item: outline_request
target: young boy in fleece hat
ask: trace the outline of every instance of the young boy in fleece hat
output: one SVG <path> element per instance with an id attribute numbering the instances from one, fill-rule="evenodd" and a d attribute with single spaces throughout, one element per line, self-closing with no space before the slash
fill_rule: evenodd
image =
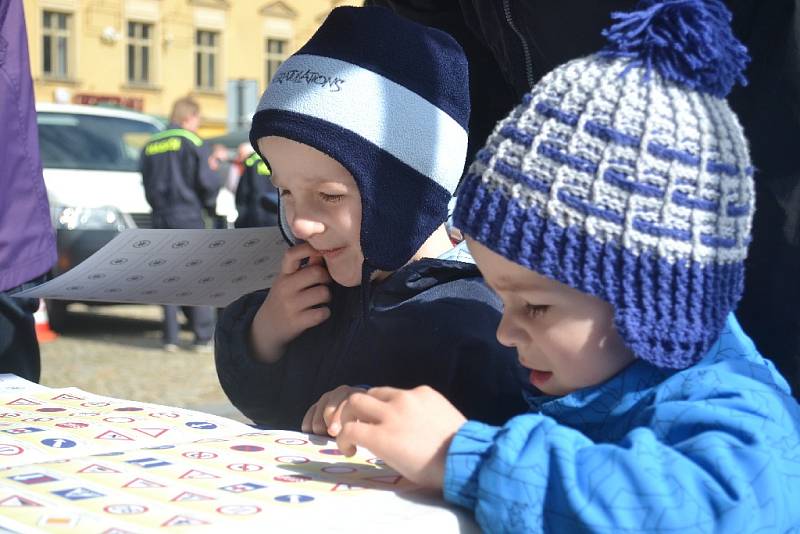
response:
<path id="1" fill-rule="evenodd" d="M 234 405 L 259 425 L 325 433 L 333 410 L 360 384 L 412 387 L 429 383 L 472 418 L 498 423 L 527 409 L 519 387 L 526 382 L 512 350 L 498 346 L 493 336 L 501 315 L 501 302 L 485 284 L 466 250 L 454 249 L 444 225 L 449 201 L 461 175 L 466 155 L 469 108 L 467 63 L 461 49 L 448 34 L 408 21 L 384 8 L 335 8 L 311 39 L 280 67 L 261 99 L 252 123 L 250 142 L 271 167 L 271 179 L 280 192 L 281 228 L 292 247 L 285 254 L 282 271 L 269 290 L 246 295 L 223 311 L 216 333 L 216 365 L 221 384 Z"/>
<path id="2" fill-rule="evenodd" d="M 349 455 L 356 444 L 365 446 L 411 480 L 442 490 L 445 498 L 472 510 L 484 530 L 524 532 L 789 532 L 800 528 L 800 408 L 772 364 L 761 357 L 732 314 L 741 293 L 754 204 L 752 170 L 742 129 L 724 99 L 735 82 L 742 82 L 747 50 L 731 35 L 729 12 L 719 0 L 666 0 L 644 3 L 640 11 L 615 15 L 617 22 L 606 34 L 610 44 L 600 53 L 565 64 L 548 74 L 496 129 L 474 163 L 460 191 L 454 218 L 488 283 L 506 304 L 496 338 L 516 351 L 532 382 L 545 395 L 529 397 L 531 411 L 497 427 L 470 420 L 434 391 L 423 387 L 408 391 L 380 387 L 352 395 L 343 408 L 339 447 Z"/>

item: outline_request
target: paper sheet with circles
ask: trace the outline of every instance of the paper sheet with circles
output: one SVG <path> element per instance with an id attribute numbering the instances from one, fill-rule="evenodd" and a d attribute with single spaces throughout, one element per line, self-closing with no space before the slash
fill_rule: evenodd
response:
<path id="1" fill-rule="evenodd" d="M 262 228 L 211 230 L 185 230 L 137 229 L 124 231 L 89 258 L 71 270 L 44 284 L 15 294 L 20 297 L 109 302 L 225 306 L 244 294 L 271 286 L 273 280 L 279 272 L 283 254 L 288 247 L 278 228 Z"/>

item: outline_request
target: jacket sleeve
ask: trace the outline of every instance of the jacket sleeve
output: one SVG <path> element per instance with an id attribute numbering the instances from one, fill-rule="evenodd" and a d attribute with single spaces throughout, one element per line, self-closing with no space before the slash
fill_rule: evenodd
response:
<path id="1" fill-rule="evenodd" d="M 215 360 L 218 377 L 222 388 L 234 406 L 255 423 L 261 425 L 269 424 L 270 415 L 278 401 L 282 382 L 284 381 L 286 357 L 273 364 L 267 364 L 256 361 L 250 356 L 250 329 L 255 315 L 266 297 L 267 291 L 261 290 L 244 296 L 225 308 L 219 318 L 215 335 Z"/>
<path id="2" fill-rule="evenodd" d="M 649 426 L 631 424 L 633 429 L 615 443 L 594 442 L 580 432 L 539 413 L 516 417 L 500 428 L 469 421 L 460 429 L 449 448 L 444 485 L 445 499 L 473 510 L 480 525 L 488 531 L 617 532 L 667 531 L 680 532 L 731 532 L 782 531 L 797 523 L 796 506 L 800 499 L 800 463 L 796 404 L 793 417 L 766 387 L 744 403 L 739 396 L 702 400 L 688 399 L 659 402 Z"/>

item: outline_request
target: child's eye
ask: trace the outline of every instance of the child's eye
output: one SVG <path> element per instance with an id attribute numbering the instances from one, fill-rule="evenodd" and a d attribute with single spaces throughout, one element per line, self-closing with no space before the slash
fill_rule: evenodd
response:
<path id="1" fill-rule="evenodd" d="M 525 310 L 529 317 L 533 318 L 538 317 L 542 315 L 547 312 L 550 306 L 548 305 L 543 305 L 525 304 Z"/>
<path id="2" fill-rule="evenodd" d="M 287 189 L 280 189 L 279 195 L 281 196 L 279 197 L 284 197 L 289 195 L 292 193 Z"/>
<path id="3" fill-rule="evenodd" d="M 320 191 L 319 195 L 322 200 L 326 202 L 329 202 L 334 203 L 340 201 L 344 196 L 345 195 L 337 194 L 328 194 Z"/>

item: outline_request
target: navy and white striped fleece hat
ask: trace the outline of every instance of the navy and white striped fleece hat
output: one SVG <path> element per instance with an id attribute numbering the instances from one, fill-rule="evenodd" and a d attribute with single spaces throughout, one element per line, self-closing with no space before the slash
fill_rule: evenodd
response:
<path id="1" fill-rule="evenodd" d="M 257 140 L 266 136 L 279 136 L 309 145 L 335 159 L 353 175 L 362 197 L 361 243 L 367 270 L 395 270 L 407 263 L 433 231 L 447 220 L 447 205 L 463 172 L 466 157 L 469 110 L 468 67 L 462 49 L 450 35 L 407 20 L 382 7 L 342 7 L 334 9 L 307 43 L 281 65 L 260 100 L 250 131 L 250 141 L 258 152 Z M 281 226 L 290 243 L 296 242 L 284 219 Z"/>
<path id="2" fill-rule="evenodd" d="M 638 12 L 614 14 L 615 24 L 603 33 L 610 42 L 602 52 L 561 65 L 542 79 L 509 116 L 500 122 L 473 164 L 459 193 L 454 226 L 500 255 L 555 280 L 609 302 L 614 308 L 616 328 L 636 356 L 662 368 L 684 368 L 699 360 L 719 336 L 727 315 L 735 308 L 743 289 L 744 268 L 754 207 L 754 187 L 747 143 L 740 124 L 724 98 L 736 82 L 745 83 L 742 72 L 748 60 L 746 49 L 732 36 L 729 12 L 719 0 L 664 0 L 643 2 Z"/>

